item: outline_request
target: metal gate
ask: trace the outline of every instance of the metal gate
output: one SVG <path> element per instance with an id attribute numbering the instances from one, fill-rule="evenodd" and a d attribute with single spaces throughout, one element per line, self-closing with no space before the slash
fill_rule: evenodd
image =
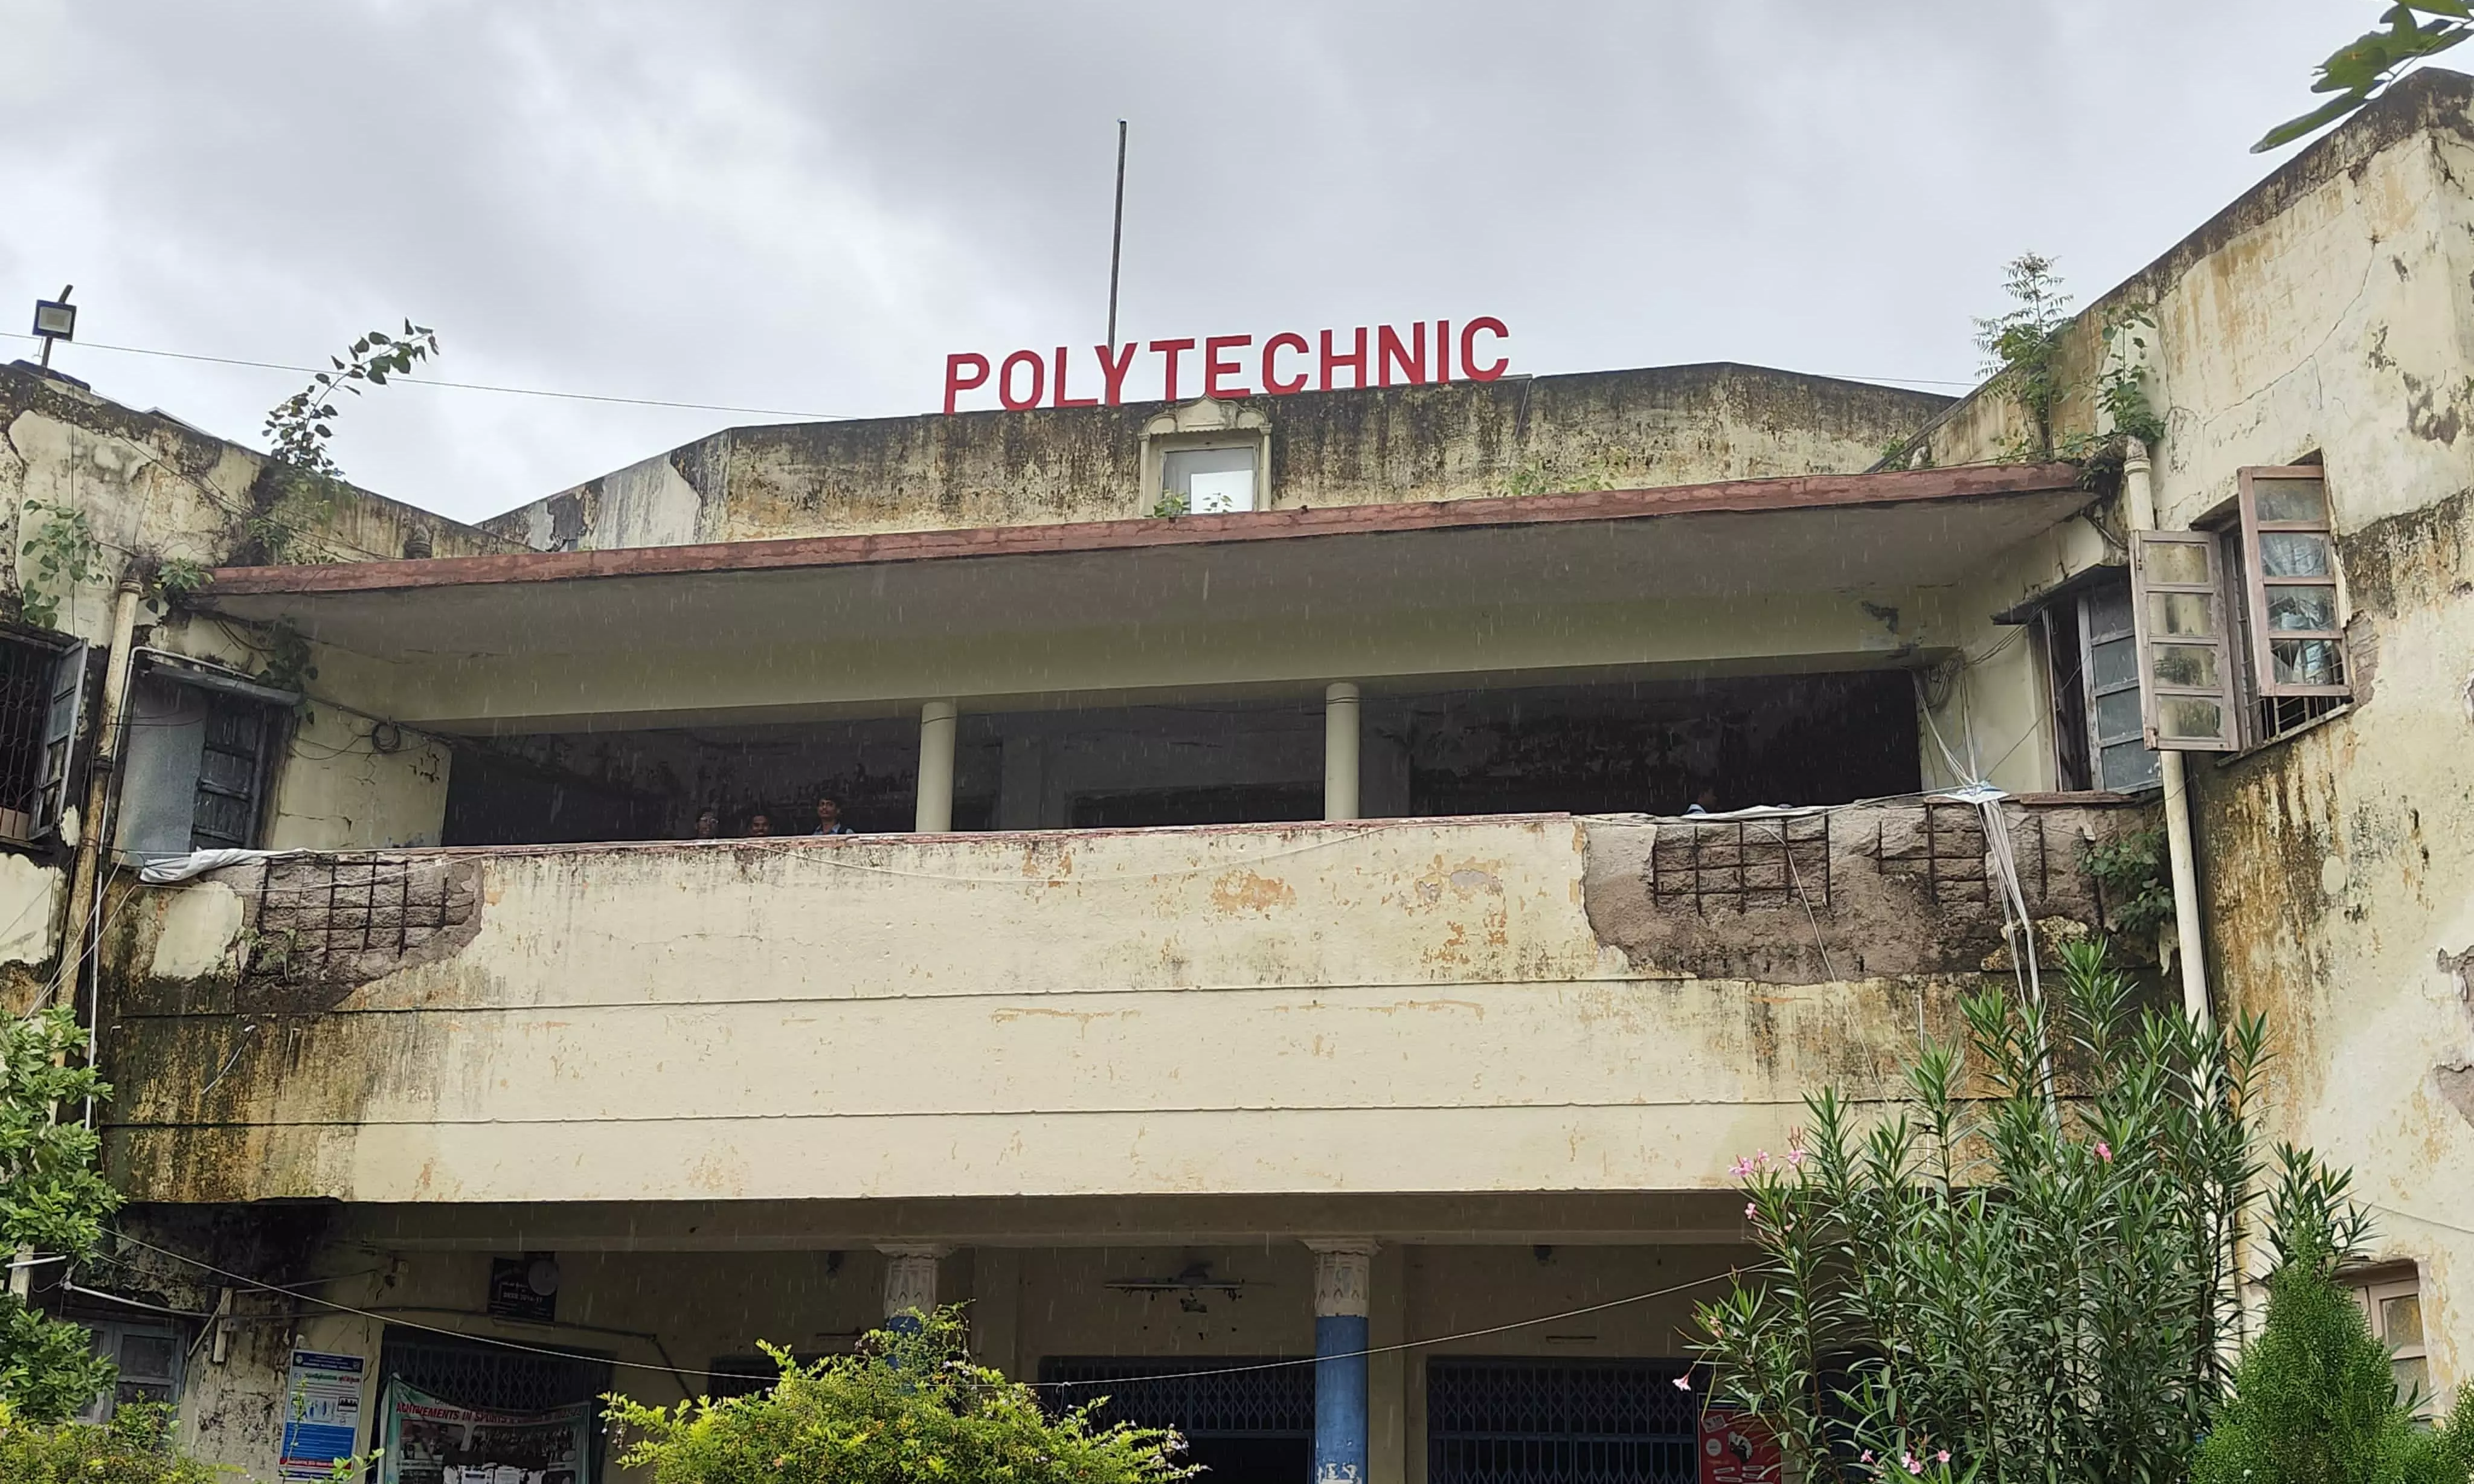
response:
<path id="1" fill-rule="evenodd" d="M 1188 1462 L 1205 1466 L 1208 1484 L 1309 1484 L 1315 1410 L 1315 1368 L 1291 1357 L 1214 1356 L 1169 1359 L 1147 1357 L 1049 1357 L 1038 1370 L 1048 1404 L 1061 1408 L 1107 1398 L 1096 1418 L 1104 1424 L 1122 1421 L 1152 1427 L 1174 1427 L 1189 1441 Z"/>
<path id="2" fill-rule="evenodd" d="M 1428 1484 L 1696 1484 L 1699 1393 L 1674 1384 L 1686 1373 L 1684 1362 L 1663 1360 L 1434 1359 L 1426 1362 Z"/>

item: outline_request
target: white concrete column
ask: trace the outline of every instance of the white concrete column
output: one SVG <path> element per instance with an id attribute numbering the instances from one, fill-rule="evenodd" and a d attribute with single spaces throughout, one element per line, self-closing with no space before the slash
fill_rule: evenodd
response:
<path id="1" fill-rule="evenodd" d="M 1353 682 L 1334 682 L 1327 686 L 1325 699 L 1324 780 L 1323 785 L 1324 819 L 1335 821 L 1360 818 L 1360 688 Z"/>
<path id="2" fill-rule="evenodd" d="M 951 1248 L 930 1245 L 898 1245 L 879 1247 L 886 1259 L 883 1297 L 883 1315 L 889 1322 L 898 1322 L 910 1315 L 915 1324 L 917 1318 L 933 1312 L 936 1304 L 938 1260 L 949 1253 Z"/>
<path id="3" fill-rule="evenodd" d="M 914 829 L 919 833 L 943 833 L 951 831 L 958 708 L 953 699 L 931 700 L 922 705 L 919 758 L 916 778 L 916 809 Z"/>

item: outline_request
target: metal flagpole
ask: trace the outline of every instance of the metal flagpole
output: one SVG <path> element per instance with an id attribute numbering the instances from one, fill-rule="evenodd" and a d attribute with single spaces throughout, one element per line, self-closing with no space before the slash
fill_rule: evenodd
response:
<path id="1" fill-rule="evenodd" d="M 1118 300 L 1122 246 L 1128 126 L 1127 121 L 1120 118 L 1118 147 L 1106 341 L 1112 355 L 1117 344 Z"/>

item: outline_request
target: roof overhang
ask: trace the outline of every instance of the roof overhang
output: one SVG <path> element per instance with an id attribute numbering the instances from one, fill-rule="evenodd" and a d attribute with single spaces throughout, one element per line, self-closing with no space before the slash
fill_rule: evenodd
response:
<path id="1" fill-rule="evenodd" d="M 1508 616 L 1662 603 L 1709 610 L 1786 596 L 1897 594 L 1969 584 L 1991 557 L 2064 521 L 2093 499 L 2070 465 L 2028 465 L 1750 480 L 1670 488 L 1127 521 L 356 564 L 219 570 L 200 596 L 206 607 L 239 620 L 288 621 L 308 638 L 389 664 L 487 670 L 492 664 L 628 652 L 639 667 L 727 651 L 821 649 L 861 657 L 907 645 L 1033 645 L 1039 636 L 1113 631 L 1159 638 L 1182 631 L 1319 633 L 1338 664 L 1346 632 L 1380 622 L 1482 647 L 1482 628 Z M 477 723 L 480 717 L 440 702 L 438 720 Z"/>

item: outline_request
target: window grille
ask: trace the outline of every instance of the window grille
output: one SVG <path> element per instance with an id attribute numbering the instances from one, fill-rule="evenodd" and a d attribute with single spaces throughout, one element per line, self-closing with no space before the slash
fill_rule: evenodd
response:
<path id="1" fill-rule="evenodd" d="M 46 725 L 58 655 L 55 651 L 21 641 L 0 638 L 0 834 L 22 839 L 34 837 L 34 820 L 38 816 L 44 772 Z"/>
<path id="2" fill-rule="evenodd" d="M 109 1420 L 118 1405 L 132 1401 L 169 1404 L 178 1399 L 184 1348 L 182 1338 L 167 1325 L 80 1320 L 88 1332 L 90 1350 L 119 1367 L 114 1389 L 97 1396 L 80 1415 L 81 1420 L 98 1425 Z"/>
<path id="3" fill-rule="evenodd" d="M 1049 1403 L 1059 1408 L 1080 1405 L 1104 1395 L 1108 1399 L 1096 1416 L 1103 1425 L 1124 1421 L 1150 1427 L 1173 1427 L 1189 1438 L 1311 1438 L 1315 1424 L 1315 1368 L 1309 1364 L 1275 1364 L 1294 1357 L 1199 1356 L 1178 1358 L 1050 1357 L 1038 1369 Z M 1221 1373 L 1196 1375 L 1198 1370 Z"/>
<path id="4" fill-rule="evenodd" d="M 2076 628 L 2081 648 L 2077 668 L 2086 687 L 2081 704 L 2087 729 L 2083 747 L 2093 761 L 2090 771 L 2093 787 L 2126 792 L 2161 786 L 2161 757 L 2146 743 L 2132 596 L 2128 582 L 2109 583 L 2080 596 Z"/>
<path id="5" fill-rule="evenodd" d="M 1698 1477 L 1697 1430 L 1701 1398 L 1696 1390 L 1674 1384 L 1687 1370 L 1681 1360 L 1561 1361 L 1517 1359 L 1432 1359 L 1426 1365 L 1428 1484 L 1694 1484 Z"/>
<path id="6" fill-rule="evenodd" d="M 613 1368 L 608 1360 L 551 1355 L 392 1330 L 383 1339 L 381 1374 L 458 1407 L 522 1412 L 544 1411 L 593 1399 L 612 1390 Z"/>

